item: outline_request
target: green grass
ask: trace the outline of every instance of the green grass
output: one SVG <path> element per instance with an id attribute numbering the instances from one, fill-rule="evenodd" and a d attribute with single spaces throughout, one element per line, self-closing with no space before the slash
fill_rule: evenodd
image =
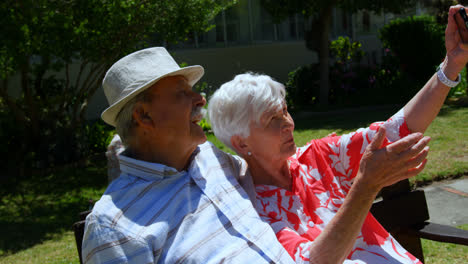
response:
<path id="1" fill-rule="evenodd" d="M 426 135 L 433 137 L 429 145 L 431 149 L 428 156 L 428 162 L 424 171 L 415 178 L 418 183 L 422 183 L 430 181 L 443 179 L 448 177 L 459 176 L 468 173 L 468 108 L 464 108 L 444 107 L 439 115 L 427 130 Z"/>
<path id="2" fill-rule="evenodd" d="M 66 231 L 66 232 L 55 235 L 51 238 L 35 245 L 25 250 L 22 250 L 14 254 L 8 255 L 0 258 L 0 263 L 3 264 L 11 263 L 20 264 L 31 264 L 35 263 L 39 264 L 48 263 L 48 264 L 71 263 L 78 264 L 79 262 L 75 241 L 74 235 L 72 231 Z"/>
<path id="3" fill-rule="evenodd" d="M 76 246 L 70 231 L 73 223 L 77 220 L 78 213 L 87 210 L 90 205 L 90 200 L 96 201 L 104 192 L 107 182 L 105 163 L 101 161 L 86 168 L 68 168 L 60 169 L 55 172 L 40 176 L 36 176 L 17 187 L 14 192 L 2 189 L 3 195 L 0 200 L 0 250 L 0 263 L 17 263 L 17 259 L 23 259 L 25 263 L 69 263 L 63 259 L 77 260 Z"/>
<path id="4" fill-rule="evenodd" d="M 90 164 L 85 168 L 63 168 L 44 175 L 38 175 L 30 180 L 22 183 L 15 191 L 5 190 L 5 186 L 0 186 L 0 225 L 4 228 L 0 228 L 0 264 L 5 263 L 79 263 L 71 226 L 77 219 L 77 214 L 89 208 L 89 200 L 97 200 L 103 193 L 107 184 L 106 165 L 103 160 Z M 420 184 L 468 173 L 468 107 L 444 107 L 439 116 L 430 127 L 426 134 L 433 137 L 430 147 L 429 162 L 424 172 L 418 176 L 416 183 Z M 395 107 L 376 111 L 366 111 L 335 115 L 319 115 L 308 117 L 295 118 L 296 124 L 295 137 L 298 147 L 315 138 L 320 138 L 332 132 L 343 134 L 368 125 L 374 121 L 385 120 L 399 108 Z M 467 263 L 468 247 L 423 240 L 423 246 L 427 263 Z M 229 151 L 212 135 L 208 135 L 208 139 L 225 151 Z M 468 229 L 466 224 L 463 228 Z"/>
<path id="5" fill-rule="evenodd" d="M 464 246 L 447 243 L 436 242 L 430 240 L 422 239 L 422 244 L 424 255 L 425 260 L 425 264 L 464 264 L 468 263 L 468 246 Z M 468 224 L 466 224 L 458 227 L 463 229 L 468 230 Z"/>

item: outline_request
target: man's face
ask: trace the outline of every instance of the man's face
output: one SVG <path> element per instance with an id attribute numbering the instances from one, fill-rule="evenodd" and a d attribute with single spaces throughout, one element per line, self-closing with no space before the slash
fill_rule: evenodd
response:
<path id="1" fill-rule="evenodd" d="M 180 147 L 193 149 L 198 145 L 206 141 L 206 137 L 202 129 L 198 124 L 202 117 L 199 111 L 206 103 L 205 98 L 196 92 L 192 91 L 192 87 L 183 76 L 170 76 L 160 80 L 152 87 L 148 89 L 152 97 L 151 107 L 149 111 L 154 123 L 154 129 L 157 140 L 164 140 L 176 148 Z"/>

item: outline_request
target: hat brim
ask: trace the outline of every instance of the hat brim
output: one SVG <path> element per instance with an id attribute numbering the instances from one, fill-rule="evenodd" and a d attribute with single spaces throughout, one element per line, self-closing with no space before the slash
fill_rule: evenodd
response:
<path id="1" fill-rule="evenodd" d="M 116 125 L 116 118 L 123 106 L 129 101 L 137 95 L 153 85 L 154 84 L 161 79 L 166 77 L 171 76 L 181 75 L 185 77 L 190 85 L 192 86 L 201 79 L 204 73 L 204 68 L 198 64 L 193 66 L 188 66 L 172 72 L 167 73 L 154 79 L 150 81 L 138 88 L 134 90 L 126 96 L 113 104 L 103 111 L 101 115 L 102 120 L 108 124 L 115 127 Z"/>

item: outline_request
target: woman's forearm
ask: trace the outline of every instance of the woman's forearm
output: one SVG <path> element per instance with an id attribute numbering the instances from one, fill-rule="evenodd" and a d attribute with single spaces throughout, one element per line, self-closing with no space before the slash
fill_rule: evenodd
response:
<path id="1" fill-rule="evenodd" d="M 419 132 L 424 133 L 425 131 L 438 114 L 450 90 L 450 87 L 446 86 L 439 80 L 436 74 L 434 74 L 421 90 L 405 105 L 404 110 L 406 122 L 408 127 L 411 132 Z"/>

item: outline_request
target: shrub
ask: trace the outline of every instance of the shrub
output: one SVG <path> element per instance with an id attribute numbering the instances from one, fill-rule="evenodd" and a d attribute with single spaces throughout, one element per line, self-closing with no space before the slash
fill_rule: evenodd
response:
<path id="1" fill-rule="evenodd" d="M 208 100 L 215 91 L 216 91 L 217 87 L 210 85 L 206 82 L 200 82 L 202 83 L 198 83 L 194 86 L 193 90 L 201 94 Z"/>
<path id="2" fill-rule="evenodd" d="M 203 131 L 208 132 L 212 133 L 210 132 L 212 132 L 210 123 L 205 119 L 207 118 L 205 118 L 201 120 L 199 124 L 202 127 Z"/>
<path id="3" fill-rule="evenodd" d="M 194 88 L 193 89 L 202 95 L 207 101 L 207 103 L 209 99 L 216 90 L 216 87 L 210 85 L 206 82 L 203 82 L 196 84 Z M 203 118 L 200 122 L 199 124 L 205 132 L 211 133 L 211 125 L 207 119 Z M 203 107 L 206 109 L 208 108 L 208 103 Z"/>
<path id="4" fill-rule="evenodd" d="M 286 84 L 286 101 L 289 107 L 292 111 L 301 109 L 307 106 L 312 106 L 316 104 L 318 99 L 319 91 L 319 75 L 318 64 L 312 64 L 299 67 L 293 71 L 288 74 L 288 80 Z"/>
<path id="5" fill-rule="evenodd" d="M 467 96 L 467 84 L 468 86 L 467 79 L 467 71 L 466 67 L 462 70 L 461 75 L 461 82 L 455 87 L 451 88 L 450 93 L 449 91 L 448 97 L 460 97 Z"/>
<path id="6" fill-rule="evenodd" d="M 334 62 L 330 70 L 330 81 L 329 100 L 330 104 L 343 106 L 360 105 L 366 100 L 362 100 L 364 94 L 369 86 L 368 82 L 369 70 L 367 67 L 363 67 L 359 64 L 365 52 L 361 50 L 362 44 L 359 42 L 350 40 L 349 37 L 341 37 L 331 42 L 330 49 L 331 56 L 333 57 Z"/>
<path id="7" fill-rule="evenodd" d="M 347 37 L 340 37 L 331 43 L 330 50 L 330 54 L 335 63 L 331 66 L 330 76 L 329 103 L 332 105 L 357 105 L 361 103 L 359 95 L 368 87 L 368 83 L 369 69 L 359 66 L 359 63 L 364 54 L 361 48 L 361 43 L 352 41 Z M 286 85 L 287 94 L 286 99 L 289 107 L 293 110 L 299 110 L 316 106 L 319 93 L 319 83 L 320 79 L 318 67 L 318 64 L 313 64 L 300 67 L 289 73 Z"/>
<path id="8" fill-rule="evenodd" d="M 369 92 L 369 97 L 377 103 L 396 104 L 404 103 L 413 97 L 416 92 L 421 88 L 421 84 L 416 81 L 407 74 L 404 74 L 400 68 L 399 59 L 393 55 L 390 49 L 386 48 L 383 55 L 381 64 L 379 65 L 370 73 L 369 78 L 370 87 Z"/>
<path id="9" fill-rule="evenodd" d="M 432 75 L 436 66 L 440 64 L 445 55 L 444 32 L 444 27 L 438 24 L 432 16 L 422 15 L 424 16 L 413 16 L 406 18 L 393 20 L 382 28 L 379 35 L 384 47 L 390 49 L 398 61 L 402 74 L 406 74 L 420 85 L 423 85 Z"/>
<path id="10" fill-rule="evenodd" d="M 359 41 L 353 42 L 347 37 L 339 36 L 336 40 L 332 41 L 330 45 L 330 52 L 331 56 L 335 58 L 335 65 L 339 65 L 344 68 L 350 69 L 354 65 L 360 62 L 365 53 L 361 50 L 362 45 Z"/>
<path id="11" fill-rule="evenodd" d="M 96 153 L 101 153 L 106 151 L 107 147 L 110 143 L 115 133 L 116 133 L 114 128 L 106 124 L 100 119 L 97 120 L 87 125 L 86 124 L 85 128 L 88 150 L 89 154 Z"/>

